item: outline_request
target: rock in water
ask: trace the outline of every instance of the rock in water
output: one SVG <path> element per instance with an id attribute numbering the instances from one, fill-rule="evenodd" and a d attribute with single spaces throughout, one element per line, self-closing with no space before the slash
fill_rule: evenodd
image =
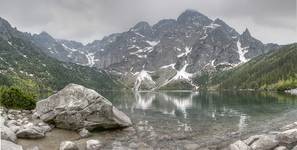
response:
<path id="1" fill-rule="evenodd" d="M 4 150 L 23 150 L 22 146 L 20 145 L 18 145 L 9 141 L 3 140 L 1 140 L 1 149 Z"/>
<path id="2" fill-rule="evenodd" d="M 71 141 L 63 141 L 60 145 L 60 146 L 59 150 L 79 150 L 79 149 L 75 143 Z"/>
<path id="3" fill-rule="evenodd" d="M 122 112 L 113 106 L 112 103 L 102 96 L 95 91 L 76 84 L 69 84 L 63 89 L 57 93 L 51 96 L 46 99 L 37 102 L 36 111 L 37 115 L 44 121 L 49 123 L 53 123 L 58 128 L 74 130 L 85 128 L 88 130 L 99 129 L 103 129 L 118 128 L 127 127 L 132 125 L 130 118 Z"/>
<path id="4" fill-rule="evenodd" d="M 86 138 L 91 136 L 91 134 L 87 129 L 83 128 L 83 129 L 79 131 L 79 134 L 81 138 Z"/>
<path id="5" fill-rule="evenodd" d="M 100 150 L 101 145 L 100 141 L 96 140 L 88 140 L 86 143 L 86 150 Z"/>

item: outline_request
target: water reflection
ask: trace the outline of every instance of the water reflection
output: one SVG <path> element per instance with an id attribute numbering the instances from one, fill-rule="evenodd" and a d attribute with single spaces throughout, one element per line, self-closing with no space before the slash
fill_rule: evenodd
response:
<path id="1" fill-rule="evenodd" d="M 280 122 L 278 118 L 282 118 L 286 113 L 297 109 L 297 102 L 296 97 L 292 97 L 285 95 L 274 93 L 256 93 L 250 92 L 236 93 L 228 92 L 218 93 L 202 92 L 198 93 L 188 92 L 137 92 L 135 93 L 118 93 L 106 94 L 105 96 L 111 100 L 114 105 L 128 114 L 136 123 L 140 122 L 139 130 L 150 130 L 150 132 L 165 132 L 172 133 L 173 131 L 194 133 L 200 136 L 205 135 L 209 135 L 220 134 L 225 135 L 229 133 L 235 133 L 239 135 L 258 129 L 269 122 L 276 120 Z M 297 116 L 295 115 L 291 120 L 296 120 Z M 286 117 L 284 120 L 288 120 Z"/>

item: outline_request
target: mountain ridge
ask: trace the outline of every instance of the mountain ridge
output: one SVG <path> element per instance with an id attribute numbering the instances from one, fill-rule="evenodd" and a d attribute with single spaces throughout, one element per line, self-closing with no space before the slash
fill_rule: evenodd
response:
<path id="1" fill-rule="evenodd" d="M 106 70 L 110 73 L 116 75 L 128 85 L 136 90 L 143 90 L 138 87 L 145 87 L 149 89 L 157 89 L 174 78 L 177 74 L 183 70 L 183 73 L 187 74 L 187 78 L 181 76 L 175 80 L 192 83 L 192 77 L 199 76 L 204 72 L 210 72 L 218 70 L 224 70 L 232 68 L 246 62 L 252 58 L 280 47 L 278 44 L 265 44 L 253 37 L 248 30 L 240 34 L 221 19 L 212 20 L 205 15 L 195 10 L 186 10 L 175 19 L 164 19 L 152 25 L 144 21 L 138 22 L 126 32 L 112 34 L 103 38 L 84 45 L 78 42 L 65 40 L 58 40 L 51 37 L 48 41 L 43 41 L 43 36 L 47 37 L 46 35 L 38 34 L 31 36 L 31 40 L 35 43 L 49 56 L 65 62 L 70 62 L 82 65 Z M 198 85 L 193 85 L 192 89 L 200 86 Z M 142 75 L 146 75 L 145 79 Z"/>

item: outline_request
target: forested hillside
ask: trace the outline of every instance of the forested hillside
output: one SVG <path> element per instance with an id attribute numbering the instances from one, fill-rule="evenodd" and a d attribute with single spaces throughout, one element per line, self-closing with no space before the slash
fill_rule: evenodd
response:
<path id="1" fill-rule="evenodd" d="M 247 63 L 225 72 L 219 73 L 212 77 L 210 81 L 210 85 L 215 85 L 222 89 L 254 89 L 277 90 L 282 91 L 287 89 L 296 88 L 297 86 L 297 44 L 292 44 L 290 45 L 284 46 L 280 49 L 273 52 L 267 53 L 269 54 L 262 55 L 253 59 Z"/>

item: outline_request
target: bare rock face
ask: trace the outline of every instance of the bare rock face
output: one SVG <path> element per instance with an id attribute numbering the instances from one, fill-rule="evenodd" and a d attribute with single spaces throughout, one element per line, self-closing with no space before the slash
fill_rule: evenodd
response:
<path id="1" fill-rule="evenodd" d="M 46 99 L 37 102 L 36 111 L 36 115 L 40 117 L 44 122 L 52 123 L 58 128 L 73 130 L 78 130 L 84 128 L 88 130 L 98 129 L 102 129 L 119 128 L 127 127 L 132 125 L 130 118 L 122 112 L 113 106 L 112 103 L 102 96 L 95 91 L 76 84 L 69 84 L 63 89 L 57 93 L 51 96 Z"/>

